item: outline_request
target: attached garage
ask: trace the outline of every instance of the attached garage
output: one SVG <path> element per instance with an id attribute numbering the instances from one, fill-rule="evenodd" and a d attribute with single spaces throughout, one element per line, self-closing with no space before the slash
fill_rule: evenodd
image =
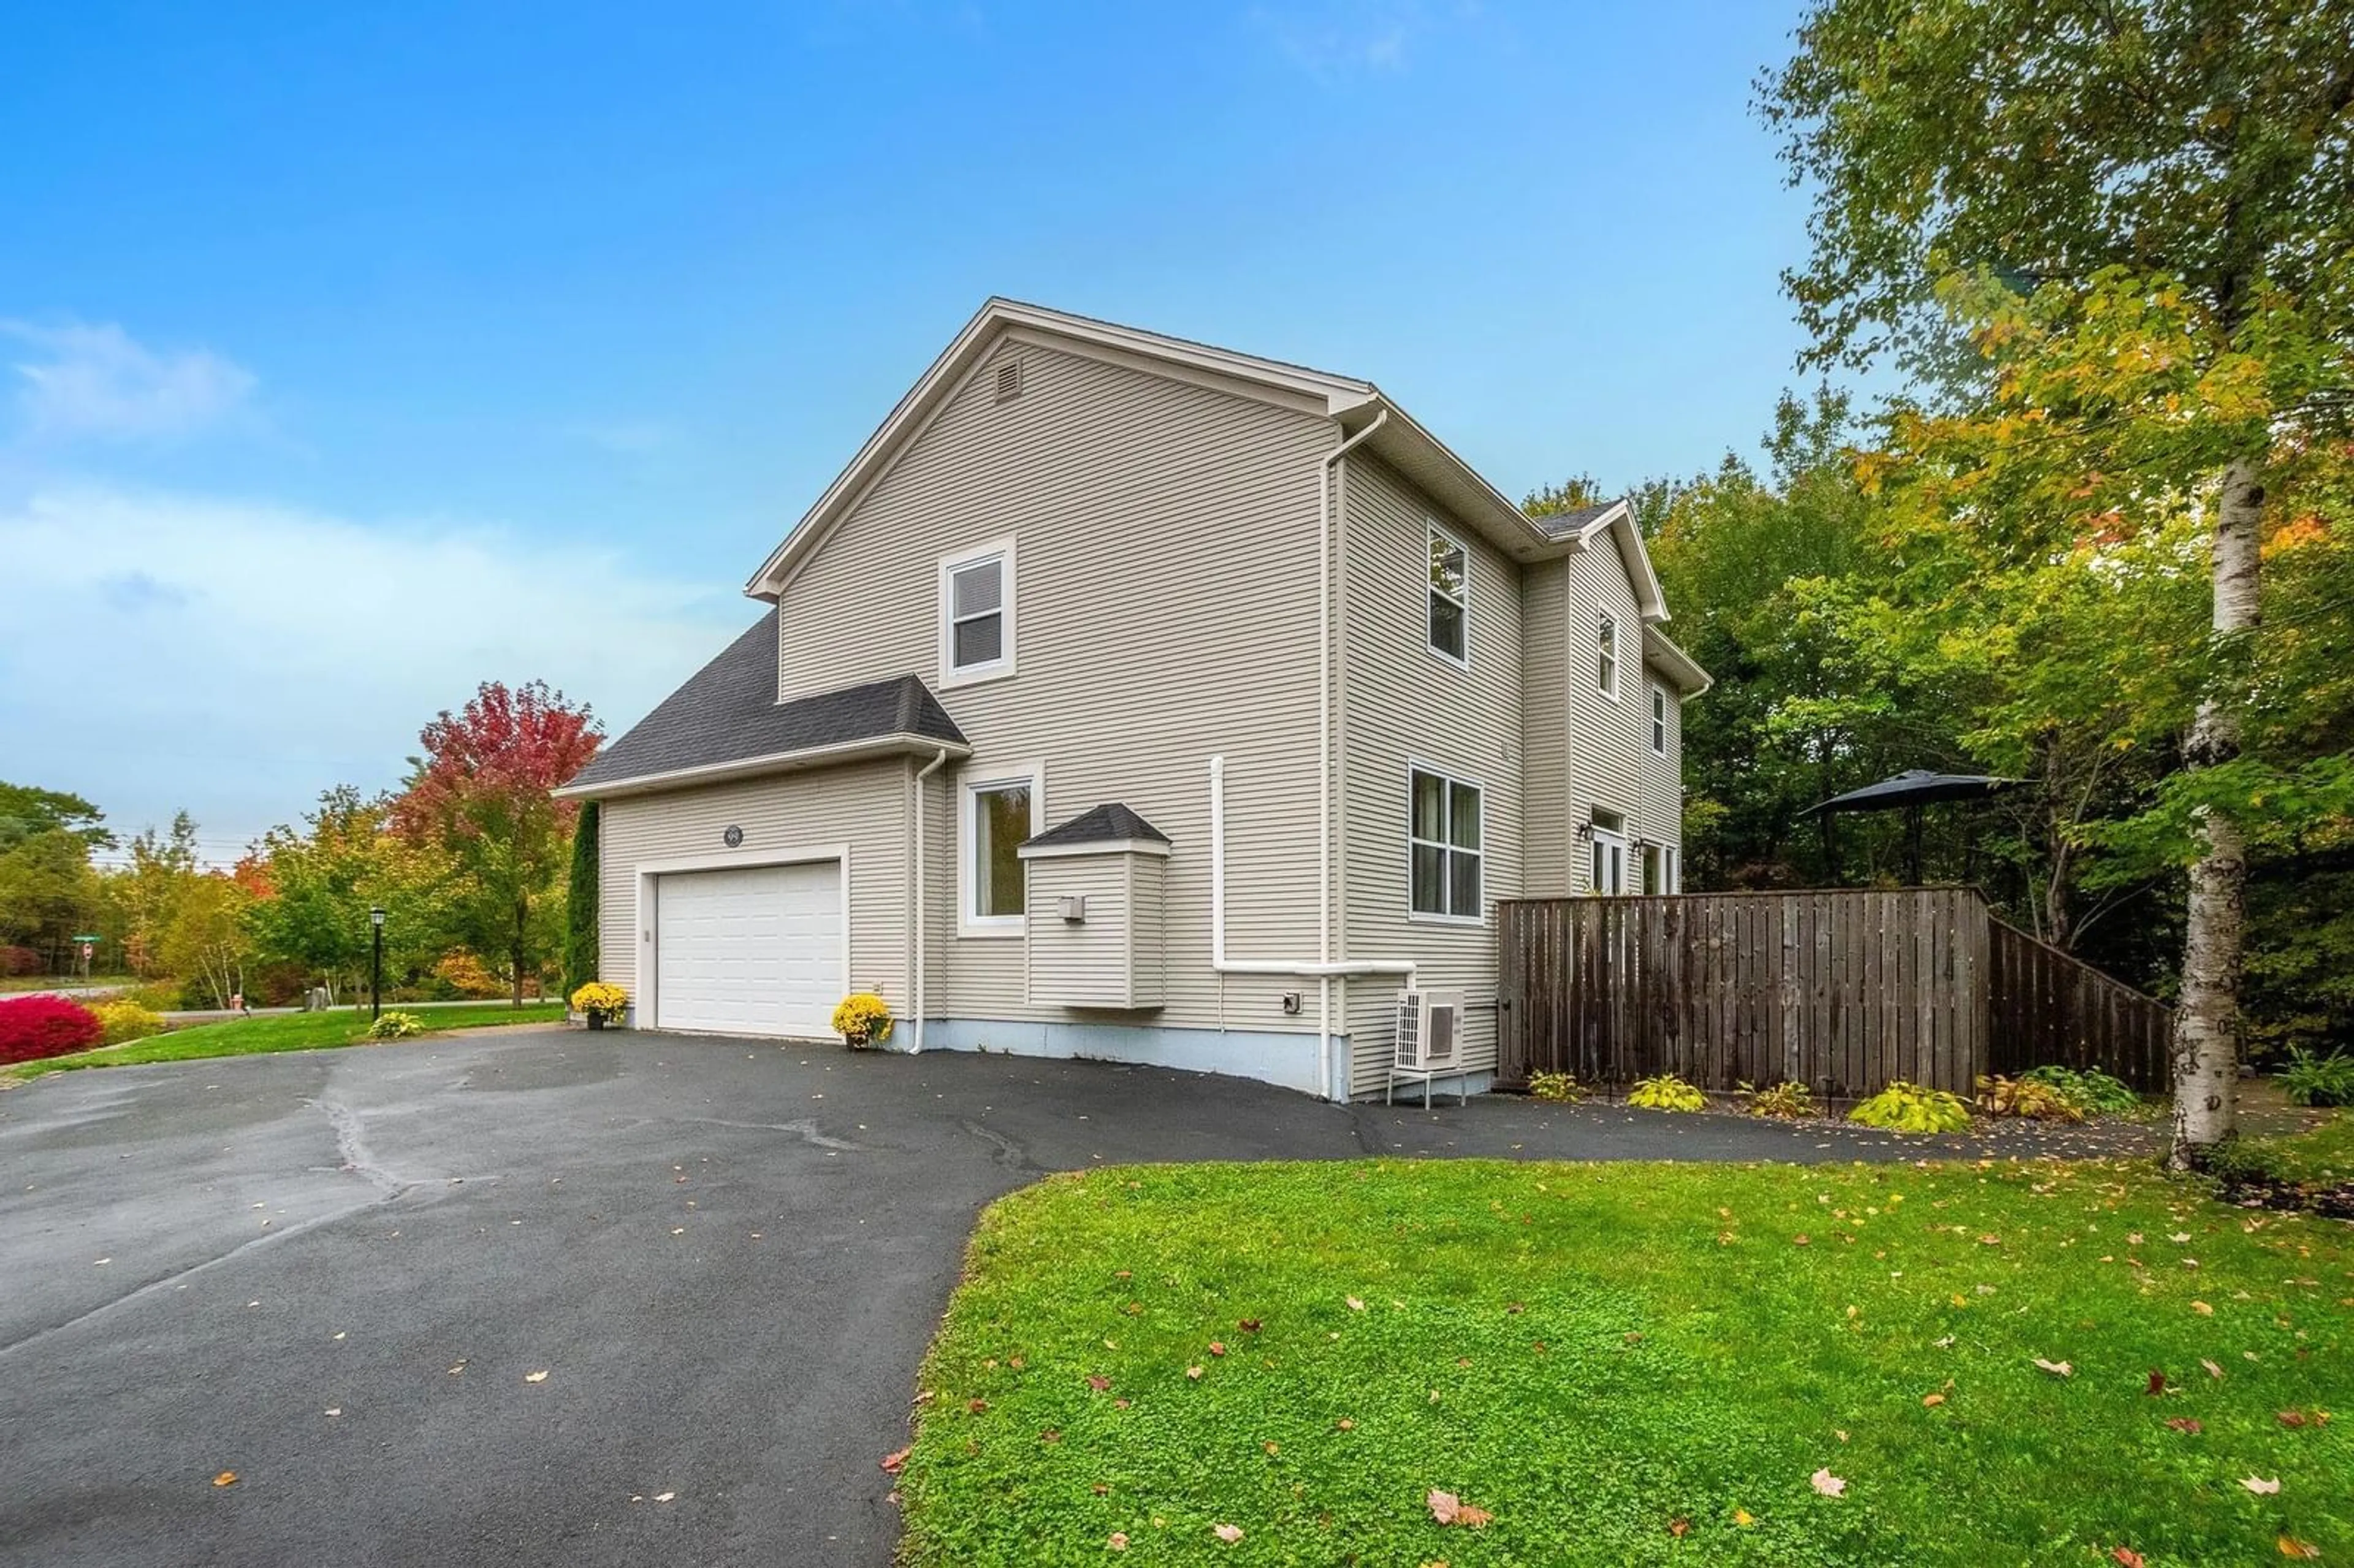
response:
<path id="1" fill-rule="evenodd" d="M 794 863 L 673 872 L 652 876 L 653 1023 L 663 1030 L 817 1039 L 830 1037 L 832 1011 L 844 993 L 844 915 L 842 863 L 835 859 Z"/>

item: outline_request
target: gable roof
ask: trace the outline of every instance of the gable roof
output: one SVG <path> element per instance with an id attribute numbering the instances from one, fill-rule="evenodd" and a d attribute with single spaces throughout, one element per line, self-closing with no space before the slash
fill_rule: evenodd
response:
<path id="1" fill-rule="evenodd" d="M 1583 536 L 1553 533 L 1530 518 L 1371 382 L 994 296 L 967 323 L 746 585 L 747 595 L 773 602 L 832 528 L 974 373 L 997 342 L 1011 337 L 1191 381 L 1335 420 L 1343 438 L 1373 429 L 1363 444 L 1510 557 L 1525 562 L 1556 557 L 1583 548 Z"/>
<path id="2" fill-rule="evenodd" d="M 606 747 L 557 795 L 601 798 L 901 752 L 970 752 L 965 737 L 927 685 L 912 673 L 780 703 L 777 701 L 777 611 L 772 609 L 618 740 Z"/>
<path id="3" fill-rule="evenodd" d="M 1582 547 L 1607 531 L 1617 549 L 1632 585 L 1641 617 L 1646 623 L 1663 622 L 1670 619 L 1661 588 L 1628 499 L 1623 498 L 1544 516 L 1536 520 L 1553 538 L 1575 538 Z"/>
<path id="4" fill-rule="evenodd" d="M 1139 842 L 1170 844 L 1169 838 L 1125 804 L 1116 802 L 1098 805 L 1065 822 L 1023 842 L 1017 849 L 1023 852 L 1078 846 Z"/>

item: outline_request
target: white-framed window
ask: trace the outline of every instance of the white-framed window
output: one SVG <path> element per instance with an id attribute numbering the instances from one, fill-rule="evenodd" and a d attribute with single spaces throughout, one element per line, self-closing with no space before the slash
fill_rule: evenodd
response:
<path id="1" fill-rule="evenodd" d="M 1628 848 L 1623 814 L 1596 808 L 1592 820 L 1589 866 L 1589 892 L 1598 895 L 1618 895 L 1628 892 Z"/>
<path id="2" fill-rule="evenodd" d="M 1664 757 L 1668 750 L 1668 698 L 1663 686 L 1653 683 L 1649 689 L 1650 709 L 1650 747 L 1655 754 Z"/>
<path id="3" fill-rule="evenodd" d="M 1660 851 L 1662 864 L 1662 885 L 1659 891 L 1669 894 L 1681 894 L 1680 855 L 1675 846 L 1662 846 Z"/>
<path id="4" fill-rule="evenodd" d="M 1417 765 L 1409 768 L 1409 910 L 1414 916 L 1477 922 L 1484 916 L 1482 829 L 1483 797 L 1480 787 Z"/>
<path id="5" fill-rule="evenodd" d="M 950 686 L 1013 673 L 1015 644 L 1015 543 L 1009 538 L 943 556 L 939 564 L 940 683 Z"/>
<path id="6" fill-rule="evenodd" d="M 1020 935 L 1026 907 L 1025 867 L 1018 855 L 1019 845 L 1043 830 L 1044 819 L 1044 768 L 1034 762 L 966 773 L 960 780 L 959 863 L 960 931 L 966 936 Z"/>
<path id="7" fill-rule="evenodd" d="M 1435 523 L 1427 526 L 1428 580 L 1426 622 L 1427 645 L 1435 652 L 1457 663 L 1468 665 L 1469 602 L 1468 554 L 1463 545 L 1439 529 Z"/>
<path id="8" fill-rule="evenodd" d="M 1605 696 L 1615 699 L 1618 696 L 1619 625 L 1617 617 L 1607 610 L 1599 610 L 1597 614 L 1597 688 Z"/>

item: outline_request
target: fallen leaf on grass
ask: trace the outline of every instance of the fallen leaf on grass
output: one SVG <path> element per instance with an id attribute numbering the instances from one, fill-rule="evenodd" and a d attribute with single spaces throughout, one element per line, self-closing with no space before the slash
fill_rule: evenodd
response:
<path id="1" fill-rule="evenodd" d="M 546 1381 L 549 1374 L 546 1370 L 540 1370 L 525 1373 L 524 1379 L 526 1383 L 536 1383 Z"/>
<path id="2" fill-rule="evenodd" d="M 1348 1308 L 1353 1311 L 1365 1311 L 1365 1304 L 1362 1299 L 1355 1297 L 1352 1296 L 1344 1298 Z"/>
<path id="3" fill-rule="evenodd" d="M 1932 1393 L 1923 1397 L 1922 1403 L 1925 1407 L 1934 1408 L 1946 1403 L 1946 1395 L 1941 1393 Z"/>
<path id="4" fill-rule="evenodd" d="M 1810 1483 L 1814 1490 L 1823 1496 L 1836 1498 L 1843 1496 L 1848 1483 L 1844 1478 L 1832 1474 L 1826 1467 L 1816 1471 L 1810 1478 Z"/>
<path id="5" fill-rule="evenodd" d="M 1204 1374 L 1204 1368 L 1200 1365 L 1190 1365 L 1185 1372 L 1185 1376 L 1192 1381 L 1199 1381 Z"/>
<path id="6" fill-rule="evenodd" d="M 1459 1525 L 1476 1529 L 1491 1521 L 1493 1515 L 1489 1510 L 1462 1502 L 1457 1494 L 1433 1489 L 1426 1496 L 1426 1504 L 1435 1520 L 1442 1526 Z"/>
<path id="7" fill-rule="evenodd" d="M 1226 1354 L 1226 1348 L 1223 1341 L 1214 1341 L 1207 1346 L 1208 1352 L 1214 1357 L 1222 1357 Z"/>
<path id="8" fill-rule="evenodd" d="M 2073 1376 L 2073 1365 L 2066 1361 L 2053 1361 L 2038 1357 L 2033 1360 L 2033 1365 L 2049 1373 L 2064 1378 Z"/>
<path id="9" fill-rule="evenodd" d="M 2322 1555 L 2321 1549 L 2316 1544 L 2283 1533 L 2277 1539 L 2277 1549 L 2284 1557 L 2299 1560 L 2318 1560 Z"/>
<path id="10" fill-rule="evenodd" d="M 1260 1331 L 1262 1326 L 1260 1319 L 1239 1319 L 1237 1326 L 1243 1332 L 1257 1333 Z"/>
<path id="11" fill-rule="evenodd" d="M 2152 1396 L 2161 1395 L 2167 1392 L 2168 1383 L 2167 1376 L 2162 1369 L 2152 1369 L 2148 1375 L 2146 1387 L 2146 1394 Z"/>
<path id="12" fill-rule="evenodd" d="M 1108 1391 L 1110 1383 L 1108 1377 L 1099 1374 L 1091 1374 L 1085 1380 L 1092 1391 L 1099 1393 Z"/>
<path id="13" fill-rule="evenodd" d="M 1242 1529 L 1230 1523 L 1221 1523 L 1214 1526 L 1213 1532 L 1218 1539 L 1229 1544 L 1237 1542 L 1244 1538 L 1244 1532 Z"/>
<path id="14" fill-rule="evenodd" d="M 1691 1528 L 1689 1520 L 1679 1518 L 1671 1520 L 1669 1526 L 1669 1531 L 1671 1536 L 1680 1539 L 1688 1533 Z"/>
<path id="15" fill-rule="evenodd" d="M 1733 1522 L 1739 1528 L 1752 1528 L 1755 1521 L 1754 1516 L 1744 1510 L 1736 1508 L 1732 1516 Z"/>
<path id="16" fill-rule="evenodd" d="M 976 1414 L 984 1413 L 988 1407 L 987 1402 L 984 1398 L 974 1397 L 968 1401 L 968 1410 L 970 1414 Z"/>
<path id="17" fill-rule="evenodd" d="M 2281 1425 L 2291 1428 L 2299 1428 L 2308 1425 L 2319 1426 L 2327 1424 L 2329 1418 L 2327 1411 L 2317 1409 L 2310 1413 L 2296 1409 L 2282 1410 L 2276 1414 L 2276 1418 Z"/>
<path id="18" fill-rule="evenodd" d="M 888 1474 L 896 1475 L 900 1472 L 911 1451 L 911 1447 L 905 1446 L 885 1456 L 880 1460 L 880 1467 Z"/>
<path id="19" fill-rule="evenodd" d="M 1338 1430 L 1346 1431 L 1353 1430 L 1356 1425 L 1352 1419 L 1342 1417 L 1336 1421 L 1335 1425 Z"/>
<path id="20" fill-rule="evenodd" d="M 2223 1371 L 2218 1363 L 2211 1360 L 2201 1358 L 2200 1364 L 2212 1378 L 2220 1380 L 2224 1376 Z"/>
<path id="21" fill-rule="evenodd" d="M 1115 1531 L 1108 1539 L 1107 1545 L 1109 1550 L 1116 1552 L 1123 1552 L 1127 1550 L 1129 1543 L 1129 1538 L 1125 1532 Z"/>
<path id="22" fill-rule="evenodd" d="M 2202 1316 L 2211 1317 L 2214 1312 L 2213 1306 L 2202 1300 L 2193 1300 L 2190 1304 L 2191 1309 L 2196 1313 Z"/>
<path id="23" fill-rule="evenodd" d="M 2112 1549 L 2110 1555 L 2113 1561 L 2123 1568 L 2146 1568 L 2146 1559 L 2131 1548 L 2120 1545 Z"/>
<path id="24" fill-rule="evenodd" d="M 2281 1484 L 2277 1478 L 2267 1479 L 2252 1475 L 2243 1478 L 2239 1484 L 2253 1493 L 2259 1495 L 2274 1495 L 2280 1491 Z"/>
<path id="25" fill-rule="evenodd" d="M 224 1470 L 213 1478 L 212 1484 L 215 1488 L 224 1488 L 236 1484 L 239 1478 L 235 1471 Z"/>
<path id="26" fill-rule="evenodd" d="M 2198 1418 L 2181 1417 L 2171 1417 L 2165 1423 L 2168 1428 L 2175 1431 L 2190 1435 L 2197 1435 L 2203 1432 L 2203 1425 Z"/>

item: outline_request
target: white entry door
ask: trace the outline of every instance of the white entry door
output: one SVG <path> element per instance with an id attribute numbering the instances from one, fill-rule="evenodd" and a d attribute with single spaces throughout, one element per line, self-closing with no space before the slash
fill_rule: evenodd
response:
<path id="1" fill-rule="evenodd" d="M 655 878 L 655 1028 L 673 1030 L 817 1039 L 831 1036 L 831 1013 L 843 993 L 841 864 L 832 860 L 794 864 L 667 874 Z"/>

